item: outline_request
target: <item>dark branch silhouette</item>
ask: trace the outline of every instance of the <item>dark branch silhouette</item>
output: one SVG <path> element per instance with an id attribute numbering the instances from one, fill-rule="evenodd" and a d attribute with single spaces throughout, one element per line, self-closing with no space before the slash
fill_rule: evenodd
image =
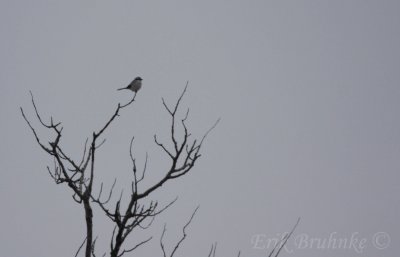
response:
<path id="1" fill-rule="evenodd" d="M 124 243 L 132 232 L 149 228 L 156 217 L 171 206 L 177 201 L 177 197 L 169 202 L 163 204 L 155 200 L 149 201 L 150 196 L 169 181 L 185 175 L 192 169 L 201 156 L 201 151 L 204 141 L 212 130 L 216 127 L 220 120 L 219 118 L 200 139 L 193 138 L 186 123 L 190 112 L 189 108 L 180 116 L 180 105 L 187 90 L 188 82 L 174 105 L 168 105 L 163 97 L 162 104 L 170 118 L 170 144 L 164 144 L 154 134 L 154 142 L 167 155 L 171 162 L 165 169 L 161 178 L 152 185 L 144 187 L 141 183 L 145 180 L 149 158 L 146 152 L 143 168 L 139 169 L 133 151 L 135 141 L 133 136 L 130 142 L 129 154 L 132 164 L 132 178 L 129 197 L 126 205 L 122 203 L 123 189 L 116 202 L 112 203 L 113 196 L 117 182 L 116 178 L 108 191 L 104 192 L 104 183 L 100 182 L 98 193 L 94 193 L 94 179 L 96 175 L 96 153 L 106 140 L 102 135 L 120 115 L 121 111 L 135 102 L 136 94 L 125 104 L 118 104 L 115 110 L 99 129 L 93 131 L 91 136 L 85 140 L 81 157 L 76 160 L 72 158 L 70 154 L 66 152 L 61 143 L 63 128 L 60 122 L 54 122 L 51 116 L 49 122 L 45 122 L 40 113 L 34 99 L 32 92 L 30 92 L 32 105 L 35 115 L 41 126 L 49 131 L 53 132 L 54 136 L 47 142 L 41 138 L 22 108 L 20 108 L 22 116 L 32 132 L 37 143 L 43 151 L 52 157 L 53 161 L 52 167 L 47 166 L 47 171 L 56 184 L 64 184 L 72 190 L 72 197 L 75 202 L 83 206 L 86 226 L 85 238 L 75 253 L 75 257 L 85 248 L 85 257 L 96 257 L 95 251 L 97 239 L 93 235 L 93 218 L 94 212 L 92 206 L 93 202 L 99 209 L 114 225 L 110 242 L 109 257 L 121 257 L 127 253 L 131 253 L 139 247 L 151 241 L 153 237 L 149 237 L 137 243 L 133 246 L 125 246 Z M 197 207 L 183 227 L 181 237 L 168 255 L 163 240 L 167 230 L 165 224 L 160 240 L 160 245 L 164 257 L 173 257 L 187 237 L 187 229 L 194 217 L 199 207 Z M 268 257 L 277 257 L 298 225 L 298 220 L 292 231 L 284 236 L 274 247 Z M 216 257 L 217 242 L 214 242 L 207 257 Z M 236 256 L 240 257 L 240 250 Z"/>
<path id="2" fill-rule="evenodd" d="M 32 92 L 30 92 L 32 105 L 37 118 L 41 125 L 48 130 L 55 132 L 55 138 L 49 142 L 49 146 L 45 145 L 40 139 L 35 129 L 31 124 L 24 112 L 23 108 L 20 108 L 22 116 L 33 133 L 38 144 L 44 151 L 53 157 L 54 161 L 54 168 L 47 167 L 48 172 L 56 184 L 66 183 L 73 192 L 73 200 L 80 204 L 83 204 L 85 212 L 86 230 L 86 243 L 85 256 L 88 257 L 94 254 L 93 225 L 93 212 L 91 204 L 93 181 L 95 169 L 95 156 L 96 150 L 104 143 L 105 139 L 98 145 L 97 140 L 109 126 L 119 114 L 122 109 L 130 105 L 135 99 L 136 94 L 129 103 L 123 105 L 119 104 L 113 114 L 101 129 L 97 132 L 93 132 L 90 147 L 88 147 L 88 139 L 86 140 L 82 157 L 79 162 L 74 161 L 63 149 L 60 143 L 62 136 L 62 131 L 61 122 L 54 123 L 51 116 L 50 123 L 46 124 L 43 120 L 36 105 Z M 77 255 L 79 252 L 81 246 L 78 250 Z"/>
<path id="3" fill-rule="evenodd" d="M 286 244 L 293 233 L 297 227 L 300 221 L 300 219 L 299 217 L 296 223 L 293 227 L 291 231 L 283 236 L 283 237 L 280 241 L 276 243 L 274 247 L 268 256 L 269 257 L 277 257 L 280 253 L 283 248 Z"/>
<path id="4" fill-rule="evenodd" d="M 298 218 L 296 223 L 295 224 L 292 228 L 290 232 L 285 234 L 274 246 L 274 247 L 269 254 L 268 257 L 278 257 L 281 252 L 281 251 L 285 246 L 297 227 L 300 222 L 300 218 Z M 215 257 L 216 255 L 217 242 L 216 242 L 211 245 L 211 248 L 208 254 L 208 257 Z M 237 257 L 240 257 L 241 255 L 241 251 L 239 251 Z M 165 254 L 164 257 L 166 257 Z"/>
<path id="5" fill-rule="evenodd" d="M 182 236 L 176 244 L 171 252 L 168 257 L 173 257 L 176 252 L 183 241 L 186 239 L 187 235 L 186 228 L 189 226 L 193 219 L 196 213 L 199 208 L 199 205 L 194 211 L 191 216 L 187 223 L 184 226 L 182 230 Z M 160 240 L 160 246 L 162 250 L 163 254 L 164 257 L 167 257 L 167 255 L 163 241 L 164 236 L 166 232 L 166 224 L 164 224 L 164 226 L 162 234 Z"/>
<path id="6" fill-rule="evenodd" d="M 90 138 L 87 138 L 84 144 L 82 156 L 78 160 L 74 160 L 64 149 L 61 143 L 63 127 L 61 122 L 54 122 L 52 116 L 49 123 L 45 122 L 38 109 L 32 93 L 30 92 L 33 109 L 40 125 L 56 135 L 47 143 L 41 139 L 22 108 L 20 108 L 22 116 L 32 132 L 38 145 L 53 158 L 53 167 L 46 166 L 49 174 L 56 184 L 66 184 L 72 191 L 73 200 L 82 205 L 85 213 L 86 233 L 85 239 L 76 252 L 76 257 L 85 244 L 85 257 L 95 256 L 95 246 L 97 238 L 93 239 L 93 211 L 92 204 L 95 203 L 106 216 L 115 224 L 110 242 L 110 257 L 119 257 L 134 250 L 150 241 L 152 237 L 148 238 L 132 247 L 124 248 L 123 244 L 132 231 L 138 228 L 143 229 L 150 227 L 155 217 L 175 203 L 177 198 L 166 204 L 161 204 L 157 201 L 145 201 L 149 196 L 169 180 L 175 179 L 186 174 L 192 169 L 199 158 L 202 145 L 209 132 L 215 127 L 219 120 L 211 127 L 200 140 L 191 140 L 186 123 L 189 113 L 189 108 L 183 117 L 179 121 L 178 113 L 182 99 L 186 92 L 188 83 L 174 105 L 170 108 L 162 98 L 162 104 L 170 116 L 171 120 L 170 132 L 173 149 L 169 149 L 157 140 L 158 136 L 154 135 L 154 142 L 166 152 L 171 160 L 171 165 L 166 169 L 165 173 L 158 182 L 146 188 L 141 188 L 141 183 L 145 178 L 147 167 L 148 157 L 147 153 L 143 169 L 139 171 L 133 154 L 134 138 L 130 141 L 130 156 L 132 163 L 132 178 L 129 201 L 125 209 L 121 209 L 122 192 L 115 204 L 110 203 L 116 184 L 116 178 L 105 198 L 103 196 L 104 187 L 101 181 L 98 193 L 94 194 L 93 190 L 96 173 L 95 168 L 97 150 L 103 145 L 106 139 L 101 136 L 120 115 L 121 110 L 129 106 L 135 101 L 136 95 L 126 104 L 118 104 L 115 110 L 112 114 L 98 130 L 94 130 Z M 179 125 L 184 129 L 182 135 L 176 132 Z"/>
<path id="7" fill-rule="evenodd" d="M 216 254 L 217 242 L 216 242 L 212 244 L 211 247 L 210 251 L 208 255 L 208 257 L 215 257 Z"/>

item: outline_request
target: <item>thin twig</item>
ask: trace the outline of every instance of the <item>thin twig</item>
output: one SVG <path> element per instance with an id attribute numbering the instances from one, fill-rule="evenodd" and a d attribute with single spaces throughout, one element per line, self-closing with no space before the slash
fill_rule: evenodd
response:
<path id="1" fill-rule="evenodd" d="M 189 220 L 185 225 L 183 228 L 183 235 L 182 237 L 178 242 L 174 248 L 170 256 L 170 257 L 174 257 L 173 256 L 179 247 L 182 242 L 184 241 L 187 236 L 186 229 L 188 227 L 197 211 L 199 209 L 199 205 L 194 211 L 191 216 Z"/>
<path id="2" fill-rule="evenodd" d="M 88 238 L 85 238 L 80 246 L 77 251 L 75 255 L 75 257 L 77 257 L 80 251 L 87 239 Z"/>
<path id="3" fill-rule="evenodd" d="M 146 243 L 152 239 L 154 237 L 151 237 L 139 243 L 132 248 L 127 250 L 123 250 L 123 252 L 122 253 L 117 256 L 120 257 L 123 255 L 123 254 L 134 251 L 136 249 L 142 245 Z"/>

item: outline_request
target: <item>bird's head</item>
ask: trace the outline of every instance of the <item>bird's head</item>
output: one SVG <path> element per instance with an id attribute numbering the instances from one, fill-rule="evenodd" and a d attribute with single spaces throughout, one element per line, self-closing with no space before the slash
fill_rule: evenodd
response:
<path id="1" fill-rule="evenodd" d="M 140 81 L 144 80 L 140 77 L 136 77 L 135 80 Z"/>

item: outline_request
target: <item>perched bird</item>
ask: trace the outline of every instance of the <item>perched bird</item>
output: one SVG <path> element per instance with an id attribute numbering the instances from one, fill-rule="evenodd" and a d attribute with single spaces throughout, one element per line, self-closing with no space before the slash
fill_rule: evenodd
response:
<path id="1" fill-rule="evenodd" d="M 135 94 L 141 89 L 142 83 L 142 78 L 140 77 L 136 77 L 128 86 L 123 88 L 119 88 L 118 90 L 128 89 L 134 92 L 135 92 Z"/>

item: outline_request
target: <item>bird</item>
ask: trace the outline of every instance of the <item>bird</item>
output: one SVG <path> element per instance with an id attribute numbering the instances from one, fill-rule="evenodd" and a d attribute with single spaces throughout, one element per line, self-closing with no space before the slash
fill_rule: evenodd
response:
<path id="1" fill-rule="evenodd" d="M 127 89 L 132 91 L 136 93 L 135 94 L 141 89 L 142 85 L 142 80 L 144 80 L 140 77 L 136 77 L 127 87 L 116 89 L 119 90 Z"/>

